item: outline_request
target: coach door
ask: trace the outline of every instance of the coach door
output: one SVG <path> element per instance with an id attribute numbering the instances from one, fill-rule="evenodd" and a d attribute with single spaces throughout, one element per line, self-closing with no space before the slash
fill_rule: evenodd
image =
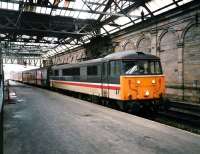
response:
<path id="1" fill-rule="evenodd" d="M 108 86 L 109 88 L 108 77 L 108 64 L 109 63 L 105 62 L 103 63 L 102 64 L 102 71 L 101 75 L 102 73 L 101 77 L 101 81 L 102 93 L 102 97 L 110 98 L 109 97 L 109 90 Z"/>

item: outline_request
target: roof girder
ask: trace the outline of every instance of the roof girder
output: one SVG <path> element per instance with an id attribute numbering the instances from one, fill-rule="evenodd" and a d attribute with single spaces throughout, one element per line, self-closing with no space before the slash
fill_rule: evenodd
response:
<path id="1" fill-rule="evenodd" d="M 14 1 L 0 0 L 0 1 L 9 2 L 17 4 L 20 4 L 21 7 L 18 12 L 5 10 L 0 9 L 0 21 L 4 21 L 4 23 L 0 22 L 0 33 L 7 33 L 12 34 L 8 37 L 1 37 L 0 40 L 11 41 L 9 42 L 43 43 L 56 44 L 52 49 L 57 53 L 61 52 L 59 50 L 57 51 L 55 47 L 58 47 L 63 48 L 63 45 L 65 45 L 68 51 L 70 48 L 64 44 L 75 45 L 82 45 L 86 40 L 90 39 L 95 36 L 100 35 L 100 28 L 103 28 L 109 36 L 109 32 L 104 27 L 104 25 L 115 24 L 114 21 L 120 17 L 126 17 L 130 19 L 130 22 L 134 22 L 131 17 L 137 18 L 141 18 L 141 16 L 132 16 L 128 13 L 141 6 L 153 17 L 154 13 L 150 10 L 146 4 L 148 2 L 152 0 L 111 0 L 97 1 L 93 2 L 86 0 L 82 0 L 89 9 L 76 9 L 67 7 L 59 7 L 53 4 L 49 5 L 40 5 L 26 2 Z M 87 19 L 81 20 L 59 15 L 57 16 L 52 16 L 51 13 L 46 15 L 40 13 L 32 12 L 24 6 L 40 7 L 45 8 L 51 8 L 51 12 L 54 10 L 59 10 L 75 11 L 89 13 L 93 14 L 97 14 L 100 16 L 95 20 L 89 20 Z M 37 39 L 29 38 L 18 38 L 14 36 L 24 35 L 37 36 Z M 59 40 L 45 40 L 44 37 L 55 37 Z M 178 2 L 182 0 L 172 0 L 173 3 L 178 6 Z M 95 5 L 96 7 L 92 9 L 91 5 Z M 99 8 L 103 8 L 103 11 L 99 11 Z M 83 37 L 89 38 L 83 41 Z M 15 16 L 13 13 L 7 13 L 10 12 L 15 12 Z M 33 21 L 29 22 L 30 17 Z M 5 11 L 7 14 L 2 15 Z M 117 28 L 118 28 L 122 25 L 118 25 Z M 66 38 L 71 38 L 67 41 Z M 128 3 L 128 6 L 124 5 Z"/>

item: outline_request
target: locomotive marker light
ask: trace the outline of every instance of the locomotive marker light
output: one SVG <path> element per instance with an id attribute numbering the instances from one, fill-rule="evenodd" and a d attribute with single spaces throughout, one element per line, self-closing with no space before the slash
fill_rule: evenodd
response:
<path id="1" fill-rule="evenodd" d="M 154 78 L 152 81 L 152 84 L 155 84 L 156 82 Z"/>
<path id="2" fill-rule="evenodd" d="M 139 80 L 137 80 L 137 84 L 140 84 L 142 82 Z"/>
<path id="3" fill-rule="evenodd" d="M 146 91 L 144 96 L 147 97 L 148 97 L 150 93 L 149 92 L 148 90 Z"/>

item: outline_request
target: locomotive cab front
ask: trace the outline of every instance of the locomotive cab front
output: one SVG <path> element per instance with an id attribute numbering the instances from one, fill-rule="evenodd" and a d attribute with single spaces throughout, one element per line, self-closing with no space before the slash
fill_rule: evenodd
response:
<path id="1" fill-rule="evenodd" d="M 157 57 L 156 59 L 142 59 L 136 60 L 130 59 L 122 60 L 122 74 L 120 77 L 120 94 L 121 100 L 126 101 L 151 101 L 158 100 L 162 98 L 165 92 L 165 81 L 161 66 L 160 61 Z"/>

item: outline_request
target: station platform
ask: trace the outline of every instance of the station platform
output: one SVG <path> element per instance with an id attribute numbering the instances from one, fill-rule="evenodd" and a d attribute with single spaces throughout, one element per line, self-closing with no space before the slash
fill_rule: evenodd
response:
<path id="1" fill-rule="evenodd" d="M 200 154 L 200 136 L 175 128 L 122 112 L 118 111 L 102 106 L 74 98 L 72 98 L 62 94 L 26 85 L 19 83 L 11 82 L 11 88 L 12 100 L 10 104 L 6 104 L 4 110 L 4 153 L 7 154 L 101 154 L 168 154 L 186 154 L 190 153 L 195 154 Z"/>

